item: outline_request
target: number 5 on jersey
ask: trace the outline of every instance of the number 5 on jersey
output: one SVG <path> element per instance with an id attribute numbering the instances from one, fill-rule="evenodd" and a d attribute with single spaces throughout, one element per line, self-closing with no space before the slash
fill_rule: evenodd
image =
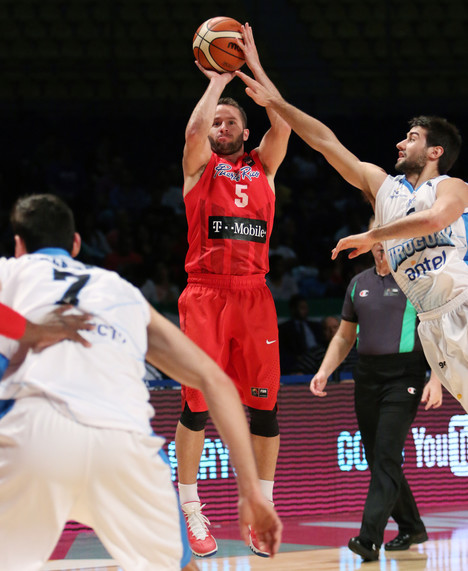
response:
<path id="1" fill-rule="evenodd" d="M 249 185 L 245 185 L 237 184 L 236 185 L 235 193 L 237 197 L 239 197 L 234 200 L 236 206 L 242 208 L 246 207 L 248 203 L 248 197 L 247 193 L 243 192 L 243 190 L 247 189 Z"/>

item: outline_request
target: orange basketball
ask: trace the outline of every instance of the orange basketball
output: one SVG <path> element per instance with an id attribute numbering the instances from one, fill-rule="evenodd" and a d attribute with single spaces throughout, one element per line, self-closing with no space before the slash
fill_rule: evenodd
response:
<path id="1" fill-rule="evenodd" d="M 193 39 L 193 50 L 195 57 L 202 66 L 206 69 L 215 70 L 219 72 L 231 72 L 240 68 L 245 62 L 243 51 L 236 42 L 236 39 L 242 39 L 241 24 L 234 19 L 227 17 L 214 17 L 203 23 L 197 30 Z"/>

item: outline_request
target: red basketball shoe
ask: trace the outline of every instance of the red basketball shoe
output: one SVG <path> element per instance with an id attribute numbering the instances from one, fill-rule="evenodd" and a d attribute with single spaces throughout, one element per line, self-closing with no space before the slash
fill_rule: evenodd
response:
<path id="1" fill-rule="evenodd" d="M 186 521 L 187 526 L 189 543 L 193 554 L 199 557 L 207 557 L 213 555 L 217 552 L 218 548 L 216 541 L 211 534 L 208 528 L 210 523 L 207 517 L 202 512 L 202 508 L 206 506 L 197 501 L 193 501 L 182 504 L 182 508 Z"/>
<path id="2" fill-rule="evenodd" d="M 249 546 L 252 552 L 261 557 L 270 557 L 270 553 L 261 548 L 257 537 L 254 529 L 250 527 L 250 531 Z"/>

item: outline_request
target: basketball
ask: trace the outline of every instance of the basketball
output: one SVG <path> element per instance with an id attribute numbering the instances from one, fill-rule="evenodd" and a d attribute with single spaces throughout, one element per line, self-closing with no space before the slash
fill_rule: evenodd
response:
<path id="1" fill-rule="evenodd" d="M 240 68 L 245 62 L 243 51 L 236 43 L 236 39 L 242 39 L 241 24 L 234 19 L 227 17 L 214 17 L 204 22 L 196 31 L 193 40 L 193 50 L 195 57 L 203 68 L 210 70 L 214 70 L 221 73 L 226 72 L 232 72 Z"/>

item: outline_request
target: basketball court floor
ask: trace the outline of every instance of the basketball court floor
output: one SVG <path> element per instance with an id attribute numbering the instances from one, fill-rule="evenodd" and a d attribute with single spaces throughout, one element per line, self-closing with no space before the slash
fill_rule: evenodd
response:
<path id="1" fill-rule="evenodd" d="M 385 552 L 382 548 L 379 561 L 363 563 L 360 557 L 350 552 L 346 546 L 349 538 L 359 533 L 360 513 L 340 514 L 325 518 L 318 516 L 300 520 L 284 519 L 283 541 L 279 554 L 273 559 L 261 558 L 252 554 L 239 538 L 237 527 L 232 523 L 211 527 L 218 541 L 219 551 L 214 557 L 196 560 L 200 571 L 352 571 L 360 569 L 367 571 L 468 571 L 468 503 L 459 506 L 422 513 L 430 540 L 402 552 Z M 69 524 L 44 571 L 122 571 L 110 557 L 93 532 L 88 529 L 77 526 L 73 530 Z M 397 533 L 395 524 L 389 523 L 385 535 L 385 541 L 392 539 Z"/>

